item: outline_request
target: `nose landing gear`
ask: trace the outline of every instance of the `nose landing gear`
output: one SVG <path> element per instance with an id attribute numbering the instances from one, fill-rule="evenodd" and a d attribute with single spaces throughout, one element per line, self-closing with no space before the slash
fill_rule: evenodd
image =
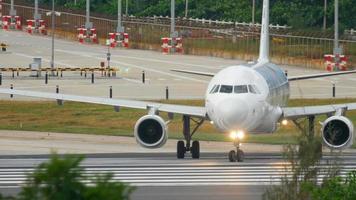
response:
<path id="1" fill-rule="evenodd" d="M 231 150 L 228 154 L 229 161 L 232 162 L 243 162 L 244 158 L 244 153 L 240 148 L 240 141 L 237 139 L 234 140 L 234 145 L 236 149 L 236 152 L 235 150 Z"/>

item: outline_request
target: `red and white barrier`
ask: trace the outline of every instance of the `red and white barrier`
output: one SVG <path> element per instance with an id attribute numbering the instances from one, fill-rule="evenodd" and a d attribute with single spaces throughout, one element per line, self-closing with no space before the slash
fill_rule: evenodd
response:
<path id="1" fill-rule="evenodd" d="M 26 20 L 27 24 L 27 28 L 26 26 L 27 30 L 27 32 L 30 34 L 32 34 L 34 29 L 35 29 L 35 20 Z"/>
<path id="2" fill-rule="evenodd" d="M 10 18 L 7 17 L 9 16 L 2 16 L 2 27 L 4 30 L 8 30 L 9 28 L 9 27 L 10 21 L 9 23 Z"/>
<path id="3" fill-rule="evenodd" d="M 162 40 L 162 47 L 161 45 L 162 49 L 162 53 L 167 54 L 169 53 L 169 49 L 172 47 L 169 45 L 170 38 L 164 38 L 160 39 Z"/>
<path id="4" fill-rule="evenodd" d="M 179 37 L 175 38 L 168 38 L 166 37 L 161 39 L 162 41 L 162 52 L 163 54 L 167 54 L 171 52 L 182 53 L 183 53 L 183 47 L 182 38 Z"/>
<path id="5" fill-rule="evenodd" d="M 0 26 L 2 26 L 2 0 L 0 0 Z"/>
<path id="6" fill-rule="evenodd" d="M 327 54 L 329 55 L 324 55 L 325 64 L 326 68 L 326 70 L 330 72 L 333 71 L 346 71 L 347 69 L 347 57 L 345 55 L 341 55 L 337 54 L 335 55 Z"/>
<path id="7" fill-rule="evenodd" d="M 114 48 L 119 46 L 127 48 L 129 47 L 129 34 L 127 33 L 110 33 L 108 34 L 110 45 L 109 43 L 110 47 Z"/>
<path id="8" fill-rule="evenodd" d="M 175 45 L 176 43 L 175 48 L 177 53 L 183 53 L 183 47 L 182 38 L 178 37 L 180 38 L 175 38 L 176 42 Z"/>
<path id="9" fill-rule="evenodd" d="M 46 35 L 47 35 L 47 33 L 46 24 L 44 20 L 39 20 L 39 25 L 38 29 L 41 34 Z"/>
<path id="10" fill-rule="evenodd" d="M 47 33 L 46 27 L 45 25 L 45 21 L 43 20 L 26 20 L 27 22 L 27 32 L 30 34 L 34 34 L 32 33 L 37 32 L 41 34 L 46 35 Z"/>
<path id="11" fill-rule="evenodd" d="M 21 20 L 20 16 L 15 16 L 15 28 L 18 30 L 22 30 Z"/>
<path id="12" fill-rule="evenodd" d="M 86 29 L 84 28 L 80 28 L 76 29 L 78 30 L 78 39 L 80 43 L 84 43 L 84 37 L 85 39 L 84 33 Z"/>
<path id="13" fill-rule="evenodd" d="M 5 30 L 13 29 L 22 30 L 21 24 L 21 20 L 20 16 L 2 16 L 2 28 Z"/>
<path id="14" fill-rule="evenodd" d="M 129 46 L 129 34 L 127 33 L 125 33 L 123 34 L 124 38 L 123 43 L 123 47 L 128 48 Z"/>
<path id="15" fill-rule="evenodd" d="M 85 40 L 87 42 L 98 43 L 96 28 L 87 29 L 85 28 L 80 28 L 76 29 L 78 30 L 78 38 L 79 42 L 83 44 Z"/>

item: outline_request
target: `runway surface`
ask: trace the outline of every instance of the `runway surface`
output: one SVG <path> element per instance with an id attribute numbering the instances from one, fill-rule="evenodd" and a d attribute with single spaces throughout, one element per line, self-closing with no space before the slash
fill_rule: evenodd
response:
<path id="1" fill-rule="evenodd" d="M 197 160 L 189 158 L 181 160 L 176 159 L 174 153 L 120 153 L 118 154 L 89 154 L 83 164 L 85 168 L 85 174 L 90 175 L 108 172 L 114 174 L 114 179 L 118 181 L 122 181 L 137 187 L 137 189 L 133 195 L 133 199 L 236 199 L 240 198 L 247 199 L 261 199 L 261 195 L 269 185 L 280 184 L 280 178 L 285 175 L 289 175 L 288 165 L 284 162 L 280 153 L 247 153 L 245 162 L 241 163 L 229 163 L 225 153 L 202 153 L 201 159 Z M 32 172 L 34 167 L 40 163 L 46 161 L 48 157 L 47 155 L 19 155 L 17 156 L 0 156 L 0 191 L 9 194 L 18 192 L 20 187 L 24 182 L 26 178 L 26 173 Z M 341 175 L 344 176 L 348 172 L 356 168 L 356 154 L 352 153 L 345 153 L 340 156 L 339 160 L 341 168 Z M 329 164 L 325 161 L 334 157 L 330 155 L 325 155 L 320 166 L 321 169 L 327 169 Z"/>
<path id="2" fill-rule="evenodd" d="M 136 99 L 160 99 L 165 98 L 165 89 L 168 85 L 171 99 L 200 99 L 204 98 L 206 88 L 210 78 L 173 72 L 170 69 L 184 69 L 214 73 L 226 67 L 246 63 L 245 61 L 204 56 L 176 55 L 163 55 L 159 52 L 120 48 L 111 50 L 111 66 L 119 67 L 120 71 L 117 78 L 104 79 L 98 74 L 94 75 L 98 78 L 92 85 L 89 78 L 80 77 L 79 73 L 64 72 L 64 79 L 50 78 L 49 83 L 45 86 L 43 78 L 36 79 L 30 78 L 21 71 L 21 77 L 11 78 L 11 72 L 5 73 L 2 87 L 8 88 L 12 83 L 16 89 L 54 92 L 56 85 L 60 86 L 60 93 L 85 95 L 89 96 L 108 97 L 109 86 L 113 86 L 113 98 Z M 48 67 L 51 56 L 51 39 L 46 36 L 30 35 L 24 32 L 0 30 L 0 41 L 10 45 L 7 53 L 0 53 L 0 67 L 28 67 L 34 57 L 41 57 L 43 61 L 42 67 Z M 291 98 L 331 98 L 332 83 L 336 83 L 336 97 L 356 97 L 356 75 L 345 75 L 336 77 L 299 81 L 291 83 Z M 70 67 L 78 67 L 99 66 L 100 61 L 106 61 L 107 46 L 80 44 L 75 41 L 69 41 L 61 39 L 55 39 L 55 66 Z M 325 72 L 321 70 L 316 70 L 290 66 L 280 66 L 287 71 L 289 76 Z M 146 72 L 146 84 L 141 83 L 142 71 Z M 0 95 L 3 100 L 10 97 Z M 14 99 L 30 99 L 17 97 Z"/>

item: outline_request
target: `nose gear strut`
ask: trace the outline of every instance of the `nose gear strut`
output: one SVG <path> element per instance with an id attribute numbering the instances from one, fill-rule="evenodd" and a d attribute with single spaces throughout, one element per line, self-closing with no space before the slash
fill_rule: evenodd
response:
<path id="1" fill-rule="evenodd" d="M 231 150 L 228 154 L 229 161 L 232 162 L 243 162 L 244 158 L 244 153 L 240 148 L 241 144 L 239 139 L 237 138 L 235 138 L 233 142 L 235 149 L 236 147 L 236 152 L 235 150 Z"/>

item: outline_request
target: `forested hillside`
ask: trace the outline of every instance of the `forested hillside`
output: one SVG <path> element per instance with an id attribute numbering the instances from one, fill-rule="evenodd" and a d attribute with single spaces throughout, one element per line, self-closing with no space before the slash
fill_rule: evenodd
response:
<path id="1" fill-rule="evenodd" d="M 271 23 L 283 25 L 285 24 L 297 28 L 317 29 L 323 26 L 324 0 L 271 0 Z M 251 22 L 252 0 L 189 0 L 189 12 L 188 17 L 243 22 Z M 157 16 L 161 15 L 165 16 L 170 14 L 170 0 L 128 0 L 128 7 L 129 15 L 142 16 Z M 340 8 L 340 28 L 345 29 L 356 28 L 356 0 L 339 0 Z M 103 13 L 111 15 L 116 15 L 117 9 L 117 0 L 91 0 L 91 8 L 92 12 Z M 85 10 L 85 0 L 78 0 L 74 6 L 74 0 L 55 0 L 58 5 L 63 6 L 67 8 Z M 334 5 L 334 0 L 327 0 L 327 22 L 328 28 L 332 28 L 333 23 Z M 185 0 L 176 0 L 176 15 L 184 17 L 185 9 Z M 261 13 L 262 0 L 256 0 L 256 21 L 260 21 Z M 126 0 L 122 0 L 123 8 L 123 12 L 125 12 Z M 43 4 L 48 4 L 51 0 L 41 0 Z"/>

